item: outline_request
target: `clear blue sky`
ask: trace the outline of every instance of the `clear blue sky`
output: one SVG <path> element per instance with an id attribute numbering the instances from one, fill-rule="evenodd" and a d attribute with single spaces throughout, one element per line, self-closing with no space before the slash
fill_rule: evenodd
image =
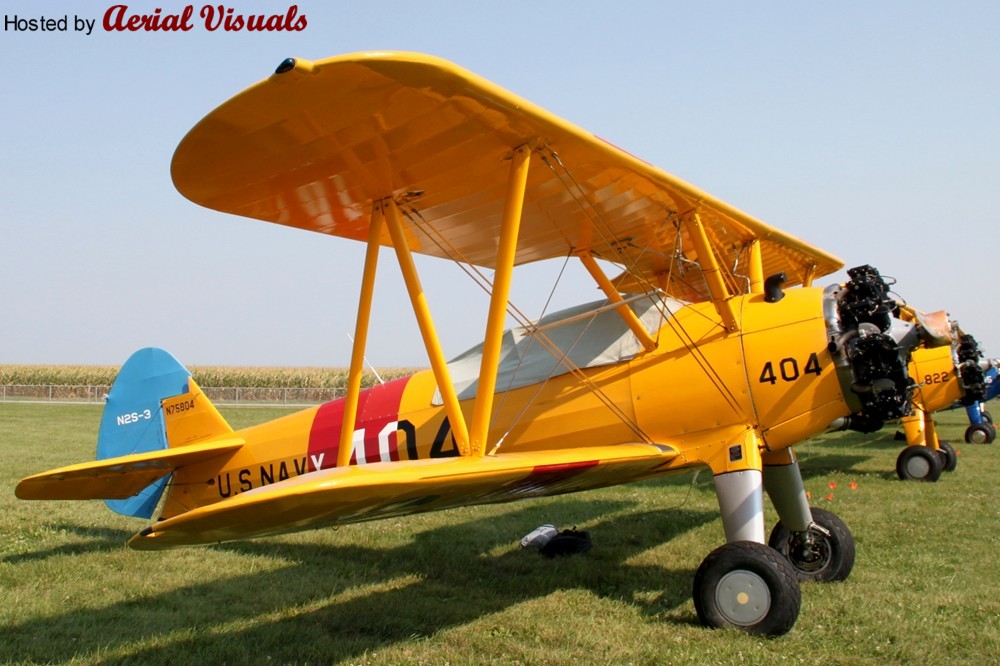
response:
<path id="1" fill-rule="evenodd" d="M 202 210 L 176 193 L 168 176 L 172 151 L 191 125 L 228 97 L 269 74 L 286 55 L 316 59 L 348 52 L 377 49 L 412 50 L 442 56 L 484 76 L 771 224 L 840 256 L 850 265 L 870 263 L 898 279 L 897 292 L 922 310 L 946 309 L 995 356 L 1000 354 L 1000 318 L 993 284 L 1000 242 L 1000 3 L 994 2 L 522 2 L 298 2 L 309 26 L 299 33 L 223 33 L 197 27 L 189 33 L 107 33 L 99 25 L 111 2 L 2 0 L 4 19 L 69 16 L 70 32 L 16 32 L 9 26 L 0 36 L 0 60 L 4 65 L 0 155 L 0 363 L 119 364 L 139 346 L 162 345 L 187 364 L 347 366 L 364 250 L 355 243 Z M 486 301 L 449 263 L 425 260 L 418 265 L 449 357 L 481 339 Z M 427 364 L 396 267 L 383 261 L 368 356 L 378 366 Z M 515 278 L 513 300 L 536 315 L 559 266 L 539 266 Z M 567 305 L 597 296 L 590 283 L 561 285 L 556 302 Z M 290 1 L 224 3 L 244 13 L 286 13 Z M 130 2 L 130 11 L 180 11 L 188 2 Z M 98 21 L 92 35 L 72 32 L 74 16 Z"/>

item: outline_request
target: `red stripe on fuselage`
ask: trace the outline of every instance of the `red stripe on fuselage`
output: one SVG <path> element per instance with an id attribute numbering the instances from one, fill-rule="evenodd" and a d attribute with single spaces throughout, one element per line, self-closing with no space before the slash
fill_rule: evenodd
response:
<path id="1" fill-rule="evenodd" d="M 399 460 L 398 445 L 398 432 L 394 429 L 383 435 L 383 430 L 397 422 L 402 394 L 410 378 L 406 377 L 363 391 L 359 397 L 355 431 L 363 430 L 363 441 L 356 446 L 350 462 L 356 465 L 358 461 L 358 450 L 362 450 L 364 462 L 385 462 Z M 341 399 L 322 405 L 318 410 L 311 427 L 308 448 L 309 470 L 313 471 L 336 466 L 345 401 Z M 380 436 L 387 438 L 388 452 L 384 451 L 379 442 Z"/>

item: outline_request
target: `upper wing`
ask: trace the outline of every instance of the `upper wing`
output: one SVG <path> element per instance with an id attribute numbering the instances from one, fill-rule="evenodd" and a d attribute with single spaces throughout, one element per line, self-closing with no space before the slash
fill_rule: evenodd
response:
<path id="1" fill-rule="evenodd" d="M 728 269 L 746 265 L 749 242 L 759 239 L 764 275 L 785 271 L 790 285 L 840 269 L 841 260 L 759 221 L 523 99 L 450 62 L 419 54 L 378 52 L 346 55 L 315 62 L 297 60 L 293 69 L 257 83 L 214 110 L 188 133 L 173 156 L 172 175 L 177 189 L 193 202 L 222 211 L 357 240 L 366 240 L 372 201 L 392 196 L 408 212 L 407 233 L 414 251 L 493 268 L 506 189 L 508 157 L 513 149 L 526 144 L 534 148 L 516 256 L 517 264 L 586 251 L 624 265 L 633 280 L 663 287 L 665 274 L 676 278 L 697 256 L 681 218 L 698 211 L 720 263 Z M 675 297 L 695 301 L 709 297 L 702 279 L 672 279 L 667 288 Z"/>
<path id="2" fill-rule="evenodd" d="M 149 550 L 218 542 L 462 506 L 573 492 L 631 481 L 656 473 L 678 456 L 673 448 L 648 444 L 624 444 L 549 451 L 383 463 L 335 468 L 314 472 L 270 485 L 158 522 L 129 541 L 133 548 Z"/>

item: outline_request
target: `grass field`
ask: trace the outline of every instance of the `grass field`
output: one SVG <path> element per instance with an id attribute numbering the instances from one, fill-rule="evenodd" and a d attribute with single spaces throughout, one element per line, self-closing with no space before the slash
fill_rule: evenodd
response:
<path id="1" fill-rule="evenodd" d="M 95 406 L 0 404 L 0 448 L 4 461 L 0 499 L 0 663 L 437 664 L 886 664 L 1000 664 L 1000 510 L 997 498 L 1000 446 L 960 445 L 964 412 L 939 414 L 942 432 L 959 448 L 959 468 L 932 485 L 898 481 L 893 470 L 899 446 L 888 429 L 875 437 L 838 433 L 799 446 L 812 503 L 837 512 L 851 527 L 858 546 L 854 573 L 844 584 L 804 584 L 801 615 L 791 634 L 771 640 L 699 627 L 690 597 L 693 574 L 703 557 L 724 540 L 711 478 L 704 473 L 543 500 L 469 508 L 230 545 L 152 553 L 129 551 L 123 544 L 144 522 L 118 517 L 98 503 L 18 502 L 12 489 L 21 476 L 92 457 L 100 412 Z M 595 548 L 585 555 L 549 561 L 517 547 L 520 536 L 544 522 L 590 530 Z M 223 411 L 235 428 L 276 417 L 280 409 L 240 409 Z"/>

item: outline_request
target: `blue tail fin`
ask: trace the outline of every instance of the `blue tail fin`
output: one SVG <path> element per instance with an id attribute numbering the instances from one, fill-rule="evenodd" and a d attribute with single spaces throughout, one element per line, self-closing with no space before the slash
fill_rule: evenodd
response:
<path id="1" fill-rule="evenodd" d="M 121 368 L 107 397 L 98 438 L 97 459 L 101 460 L 136 453 L 148 452 L 167 448 L 168 444 L 161 400 L 187 393 L 191 373 L 168 352 L 157 348 L 145 348 L 134 353 Z M 135 517 L 150 518 L 169 480 L 169 476 L 158 480 L 133 497 L 123 500 L 105 500 L 109 508 L 121 514 Z"/>

